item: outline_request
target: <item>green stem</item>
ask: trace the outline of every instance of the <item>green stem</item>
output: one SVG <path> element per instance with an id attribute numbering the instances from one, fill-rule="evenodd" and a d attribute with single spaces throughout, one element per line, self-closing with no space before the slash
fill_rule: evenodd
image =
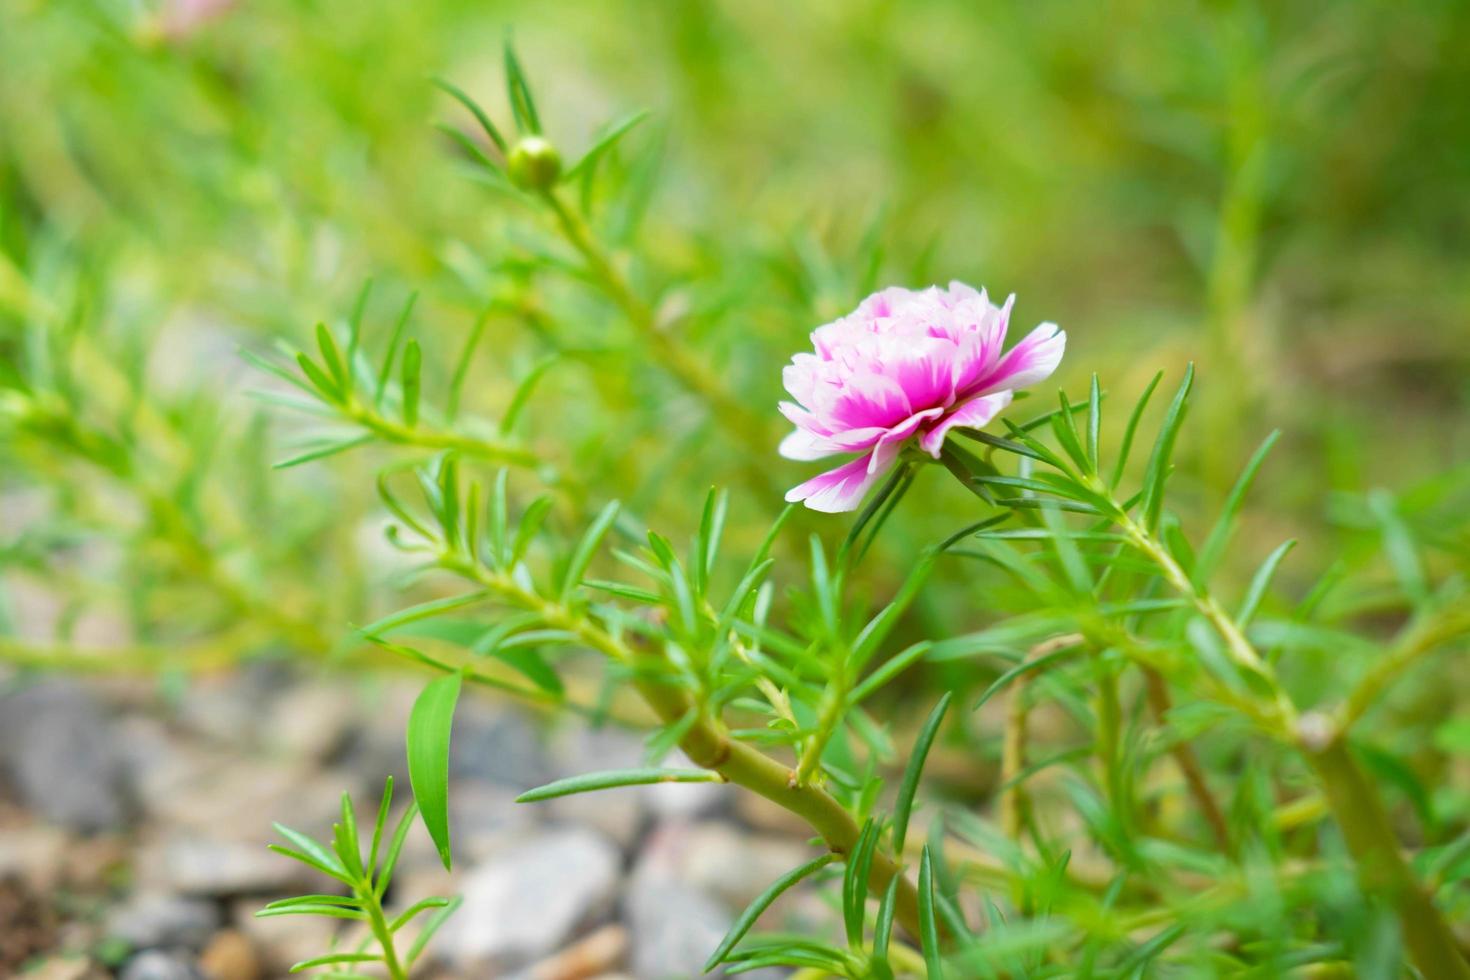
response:
<path id="1" fill-rule="evenodd" d="M 1310 714 L 1302 718 L 1298 728 L 1298 743 L 1322 783 L 1351 854 L 1364 892 L 1385 898 L 1397 911 L 1403 940 L 1415 965 L 1427 980 L 1470 980 L 1470 967 L 1460 952 L 1454 936 L 1428 891 L 1419 883 L 1403 855 L 1382 799 L 1353 757 L 1341 730 L 1324 715 Z"/>
<path id="2" fill-rule="evenodd" d="M 620 310 L 666 371 L 685 388 L 706 402 L 713 411 L 717 421 L 728 428 L 743 442 L 762 456 L 770 451 L 765 425 L 744 403 L 732 396 L 716 375 L 660 327 L 654 310 L 635 293 L 625 277 L 616 269 L 583 220 L 552 190 L 541 195 L 555 217 L 563 236 L 582 258 L 591 277 Z M 752 475 L 763 485 L 770 485 L 770 473 L 751 467 Z"/>
<path id="3" fill-rule="evenodd" d="M 1378 659 L 1347 697 L 1339 714 L 1341 728 L 1347 730 L 1372 707 L 1392 683 L 1427 656 L 1446 644 L 1470 635 L 1470 610 L 1455 607 L 1409 630 L 1387 655 Z"/>
<path id="4" fill-rule="evenodd" d="M 343 409 L 347 418 L 387 442 L 436 450 L 452 450 L 476 457 L 517 466 L 531 468 L 539 465 L 541 461 L 535 454 L 527 450 L 455 432 L 405 426 L 359 406 L 349 406 Z"/>
<path id="5" fill-rule="evenodd" d="M 393 935 L 388 926 L 381 904 L 370 883 L 362 882 L 354 889 L 366 908 L 370 930 L 382 950 L 385 967 L 392 980 L 407 980 L 408 974 L 399 961 L 394 943 Z"/>
<path id="6" fill-rule="evenodd" d="M 822 839 L 832 853 L 845 857 L 855 846 L 862 830 L 856 820 L 835 798 L 817 786 L 797 782 L 794 770 L 748 745 L 730 737 L 721 724 L 701 710 L 694 712 L 695 720 L 678 744 L 694 765 L 719 773 L 725 779 L 769 800 L 804 820 Z M 573 633 L 588 647 L 609 657 L 612 661 L 630 666 L 638 659 L 634 650 L 583 614 L 528 591 L 508 577 L 479 565 L 449 556 L 443 566 L 486 587 L 510 604 L 538 614 L 548 626 Z M 881 897 L 893 877 L 899 876 L 896 918 L 912 936 L 920 935 L 917 888 L 903 875 L 901 867 L 880 852 L 873 855 L 870 890 Z M 662 722 L 669 725 L 687 718 L 697 706 L 687 691 L 643 676 L 635 681 L 636 689 Z"/>

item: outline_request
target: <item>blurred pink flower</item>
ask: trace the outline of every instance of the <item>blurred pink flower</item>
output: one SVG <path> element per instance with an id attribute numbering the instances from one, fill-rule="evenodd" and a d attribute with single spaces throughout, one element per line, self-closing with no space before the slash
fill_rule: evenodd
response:
<path id="1" fill-rule="evenodd" d="M 950 428 L 982 428 L 1010 403 L 1014 390 L 1042 381 L 1053 373 L 1063 356 L 1066 335 L 1055 324 L 1044 323 L 1002 355 L 1013 295 L 999 308 L 983 292 L 953 281 L 947 289 L 911 290 L 893 287 L 867 297 L 852 314 L 817 329 L 811 336 L 816 353 L 798 353 L 783 374 L 784 385 L 795 401 L 781 403 L 780 410 L 797 428 L 781 442 L 780 453 L 790 459 L 811 460 L 844 453 L 862 453 L 859 457 L 813 478 L 788 491 L 786 499 L 826 513 L 852 510 L 893 465 L 903 445 L 911 439 L 937 459 Z"/>

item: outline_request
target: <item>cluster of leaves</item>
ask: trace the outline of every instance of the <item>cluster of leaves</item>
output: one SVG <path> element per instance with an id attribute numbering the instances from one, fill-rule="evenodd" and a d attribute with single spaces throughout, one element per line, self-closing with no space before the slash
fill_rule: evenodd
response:
<path id="1" fill-rule="evenodd" d="M 1297 702 L 1308 697 L 1288 670 L 1296 656 L 1344 642 L 1344 633 L 1312 621 L 1340 578 L 1315 589 L 1285 621 L 1259 615 L 1288 546 L 1272 551 L 1234 604 L 1218 600 L 1209 588 L 1274 436 L 1250 460 L 1201 547 L 1194 549 L 1164 499 L 1193 380 L 1189 375 L 1165 411 L 1137 492 L 1118 491 L 1157 377 L 1132 408 L 1112 467 L 1102 465 L 1103 393 L 1095 379 L 1088 398 L 995 434 L 966 432 L 976 451 L 952 441 L 943 460 L 988 512 L 919 558 L 892 601 L 864 616 L 849 587 L 867 545 L 914 483 L 907 467 L 875 495 L 832 562 L 813 537 L 807 585 L 776 596 L 771 549 L 788 516 L 778 519 L 749 559 L 730 571 L 733 589 L 719 589 L 726 496 L 711 492 L 686 556 L 609 503 L 584 531 L 563 541 L 547 531 L 551 497 L 536 497 L 517 524 L 504 470 L 487 495 L 448 455 L 417 472 L 421 505 L 411 506 L 384 480 L 383 501 L 400 522 L 393 540 L 422 560 L 421 571 L 453 575 L 473 589 L 410 607 L 362 630 L 382 645 L 446 673 L 426 688 L 409 725 L 410 767 L 428 827 L 448 863 L 447 752 L 454 707 L 465 679 L 601 715 L 614 689 L 636 688 L 663 723 L 649 739 L 649 768 L 587 774 L 526 792 L 523 801 L 656 782 L 725 779 L 765 793 L 760 775 L 709 749 L 710 738 L 791 756 L 775 766 L 791 790 L 818 793 L 844 811 L 854 837 L 807 815 L 830 852 L 790 872 L 750 906 L 710 961 L 736 970 L 785 963 L 857 978 L 902 973 L 1050 976 L 1081 962 L 1100 975 L 1134 975 L 1156 963 L 1218 972 L 1397 960 L 1392 929 L 1364 934 L 1333 925 L 1392 913 L 1353 888 L 1350 859 L 1321 827 L 1334 791 L 1318 785 Z M 890 808 L 883 806 L 887 772 L 897 756 L 890 726 L 868 714 L 862 703 L 916 663 L 993 659 L 1005 668 L 975 704 L 1004 696 L 1012 702 L 1000 800 L 1025 799 L 1034 783 L 1062 793 L 1080 828 L 1053 807 L 997 807 L 997 822 L 963 808 L 944 810 L 914 854 L 907 832 L 923 766 L 951 699 L 946 694 L 916 738 Z M 1415 612 L 1374 669 L 1332 693 L 1346 705 L 1330 718 L 1346 735 L 1404 670 L 1467 632 L 1460 574 L 1431 589 L 1404 522 L 1384 517 L 1383 539 Z M 889 638 L 939 564 L 979 560 L 1013 579 L 1027 611 L 979 632 L 887 649 Z M 746 936 L 759 916 L 797 881 L 829 878 L 840 862 L 845 946 L 814 937 Z M 1084 741 L 1038 760 L 1027 757 L 1027 712 L 1054 700 Z M 1468 836 L 1445 835 L 1417 858 L 1445 902 L 1458 902 Z M 605 662 L 603 698 L 575 705 L 558 675 L 589 650 Z M 1224 806 L 1192 745 L 1207 735 L 1214 761 L 1253 760 Z M 1412 785 L 1410 766 L 1355 739 L 1353 749 L 1385 784 Z M 462 647 L 461 655 L 429 654 L 394 637 L 433 623 L 432 638 Z M 642 579 L 630 582 L 589 576 L 611 536 L 611 557 Z M 1288 922 L 1254 902 L 1263 883 L 1304 921 Z M 911 890 L 910 947 L 891 936 L 907 888 Z M 702 769 L 670 768 L 658 764 L 677 745 Z M 1179 769 L 1180 782 L 1144 778 L 1165 762 Z M 1191 804 L 1165 817 L 1182 782 Z M 495 608 L 488 620 L 459 619 L 468 607 Z M 978 898 L 986 911 L 979 923 L 965 912 Z M 901 871 L 916 856 L 920 875 L 912 882 Z"/>
<path id="2" fill-rule="evenodd" d="M 275 901 L 256 913 L 257 917 L 314 916 L 361 923 L 366 932 L 351 950 L 335 951 L 293 964 L 291 973 L 321 969 L 315 975 L 325 980 L 361 976 L 360 967 L 379 963 L 392 980 L 405 980 L 436 931 L 459 908 L 459 899 L 424 898 L 391 917 L 384 908 L 399 856 L 419 811 L 416 803 L 409 805 L 390 834 L 388 827 L 393 798 L 393 779 L 388 777 L 365 854 L 352 800 L 343 793 L 340 822 L 334 824 L 330 846 L 278 823 L 275 830 L 289 843 L 270 845 L 271 850 L 308 866 L 341 886 L 339 892 L 299 896 Z M 399 950 L 399 934 L 424 913 L 432 913 L 406 948 Z"/>

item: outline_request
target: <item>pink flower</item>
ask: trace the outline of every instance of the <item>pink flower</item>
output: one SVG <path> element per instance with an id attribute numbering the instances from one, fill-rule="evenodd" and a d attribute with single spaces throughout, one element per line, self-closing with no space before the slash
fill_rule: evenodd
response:
<path id="1" fill-rule="evenodd" d="M 846 453 L 861 453 L 857 458 L 802 483 L 787 493 L 787 501 L 803 501 L 813 510 L 833 513 L 855 509 L 869 489 L 890 470 L 903 446 L 911 440 L 937 459 L 950 428 L 982 428 L 1010 403 L 1014 391 L 1050 377 L 1063 356 L 1066 335 L 1055 324 L 1043 323 L 1002 356 L 1013 295 L 999 308 L 983 292 L 954 281 L 947 290 L 934 287 L 921 291 L 892 287 L 867 297 L 855 312 L 812 332 L 815 353 L 798 353 L 783 371 L 783 383 L 795 402 L 782 402 L 779 409 L 797 428 L 781 442 L 780 453 L 789 459 L 810 460 Z"/>

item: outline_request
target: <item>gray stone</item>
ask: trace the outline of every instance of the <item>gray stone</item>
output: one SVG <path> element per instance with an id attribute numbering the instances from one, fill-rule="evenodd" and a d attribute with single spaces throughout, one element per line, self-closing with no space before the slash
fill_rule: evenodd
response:
<path id="1" fill-rule="evenodd" d="M 450 778 L 476 779 L 524 790 L 542 782 L 549 767 L 543 751 L 539 734 L 522 711 L 504 703 L 471 698 L 461 702 L 456 713 L 450 748 Z"/>
<path id="2" fill-rule="evenodd" d="M 356 700 L 351 687 L 338 683 L 309 682 L 292 687 L 270 702 L 262 740 L 266 747 L 289 759 L 326 761 L 346 745 L 351 734 L 357 714 Z"/>
<path id="3" fill-rule="evenodd" d="M 192 956 L 183 953 L 158 950 L 148 950 L 130 958 L 118 975 L 118 980 L 207 980 L 198 968 Z"/>
<path id="4" fill-rule="evenodd" d="M 215 904 L 209 901 L 159 893 L 142 893 L 134 896 L 126 903 L 116 908 L 108 915 L 105 926 L 105 935 L 126 941 L 133 949 L 144 950 L 159 947 L 180 947 L 195 951 L 202 949 L 221 924 L 221 915 Z"/>
<path id="5" fill-rule="evenodd" d="M 660 874 L 635 873 L 624 897 L 624 911 L 632 936 L 631 967 L 634 975 L 649 980 L 703 976 L 703 964 L 725 935 L 734 920 L 729 909 L 706 893 L 680 880 Z"/>
<path id="6" fill-rule="evenodd" d="M 439 956 L 461 967 L 487 971 L 519 968 L 559 948 L 579 927 L 610 907 L 620 875 L 620 857 L 616 848 L 602 836 L 583 829 L 567 828 L 524 837 L 518 846 L 502 853 L 498 858 L 468 873 L 463 882 L 464 904 L 435 939 Z"/>
<path id="7" fill-rule="evenodd" d="M 143 848 L 137 860 L 141 884 L 145 887 L 183 895 L 220 897 L 247 894 L 287 893 L 298 890 L 319 890 L 326 879 L 297 862 L 267 850 L 265 837 L 252 843 L 200 836 L 186 835 L 153 842 Z"/>
<path id="8" fill-rule="evenodd" d="M 0 763 L 23 804 L 54 824 L 79 832 L 94 832 L 125 825 L 133 813 L 127 797 L 126 770 L 114 728 L 99 702 L 81 684 L 65 679 L 48 679 L 0 699 Z"/>
<path id="9" fill-rule="evenodd" d="M 783 874 L 812 860 L 819 852 L 800 840 L 745 832 L 727 823 L 707 821 L 690 826 L 679 860 L 678 873 L 680 878 L 737 908 L 745 907 Z"/>

